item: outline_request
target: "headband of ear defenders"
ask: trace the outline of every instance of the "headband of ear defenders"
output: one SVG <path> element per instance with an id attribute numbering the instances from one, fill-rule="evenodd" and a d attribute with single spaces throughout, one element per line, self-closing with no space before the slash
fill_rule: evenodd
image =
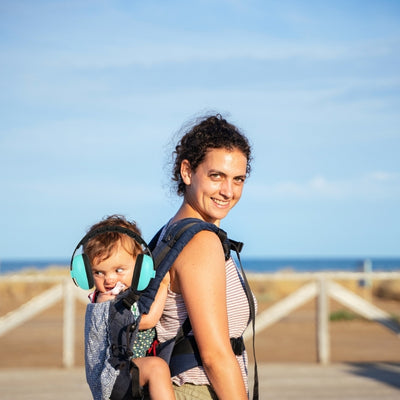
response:
<path id="1" fill-rule="evenodd" d="M 143 251 L 148 254 L 137 254 L 132 281 L 132 288 L 136 291 L 142 291 L 146 289 L 151 279 L 155 277 L 155 272 L 153 260 L 151 252 L 146 242 L 135 232 L 127 228 L 119 226 L 110 226 L 108 227 L 101 227 L 85 235 L 77 245 L 72 255 L 70 265 L 70 271 L 71 277 L 77 287 L 88 290 L 94 287 L 94 280 L 90 263 L 88 256 L 84 253 L 76 255 L 75 254 L 80 247 L 85 245 L 89 240 L 101 234 L 108 232 L 116 232 L 128 235 L 143 247 Z"/>

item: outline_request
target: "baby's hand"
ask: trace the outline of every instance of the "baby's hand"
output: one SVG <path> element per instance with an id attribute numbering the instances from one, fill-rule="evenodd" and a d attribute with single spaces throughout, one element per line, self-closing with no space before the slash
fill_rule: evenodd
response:
<path id="1" fill-rule="evenodd" d="M 111 291 L 107 291 L 109 292 L 99 292 L 96 298 L 96 303 L 100 303 L 112 300 L 117 296 L 113 294 L 112 295 Z"/>
<path id="2" fill-rule="evenodd" d="M 118 281 L 114 288 L 106 292 L 100 292 L 97 296 L 96 302 L 99 303 L 112 300 L 121 292 L 126 289 L 126 286 L 122 283 Z"/>

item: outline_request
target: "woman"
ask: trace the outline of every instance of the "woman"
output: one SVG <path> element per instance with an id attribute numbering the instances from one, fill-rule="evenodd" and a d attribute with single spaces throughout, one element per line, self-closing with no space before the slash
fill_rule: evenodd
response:
<path id="1" fill-rule="evenodd" d="M 175 336 L 188 315 L 203 365 L 193 368 L 173 378 L 176 399 L 247 399 L 247 356 L 245 352 L 239 356 L 235 356 L 230 343 L 230 337 L 240 337 L 247 326 L 249 319 L 249 307 L 239 274 L 232 258 L 225 262 L 224 252 L 219 239 L 213 232 L 201 231 L 189 242 L 179 255 L 170 271 L 170 285 L 163 314 L 157 326 L 158 339 L 163 342 Z M 185 218 L 197 218 L 219 226 L 221 221 L 237 203 L 240 199 L 244 183 L 250 171 L 251 151 L 248 141 L 236 127 L 218 115 L 203 119 L 183 136 L 175 149 L 174 155 L 173 178 L 177 186 L 177 193 L 183 197 L 182 205 L 168 225 Z"/>

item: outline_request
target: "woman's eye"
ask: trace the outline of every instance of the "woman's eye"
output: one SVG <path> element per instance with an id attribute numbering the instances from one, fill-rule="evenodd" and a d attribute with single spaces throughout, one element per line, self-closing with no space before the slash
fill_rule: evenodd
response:
<path id="1" fill-rule="evenodd" d="M 121 273 L 125 270 L 122 268 L 117 268 L 116 271 L 117 273 Z"/>
<path id="2" fill-rule="evenodd" d="M 212 174 L 210 175 L 211 179 L 216 180 L 220 179 L 221 177 L 221 175 L 217 173 Z"/>
<path id="3" fill-rule="evenodd" d="M 239 177 L 235 178 L 235 181 L 238 183 L 243 183 L 245 182 L 245 178 L 243 177 Z"/>

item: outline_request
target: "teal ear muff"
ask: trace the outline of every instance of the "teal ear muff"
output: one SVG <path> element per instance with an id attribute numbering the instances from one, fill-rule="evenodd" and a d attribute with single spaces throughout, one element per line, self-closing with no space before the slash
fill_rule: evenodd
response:
<path id="1" fill-rule="evenodd" d="M 70 275 L 76 286 L 86 290 L 92 289 L 94 285 L 94 280 L 90 263 L 88 256 L 84 253 L 76 255 L 75 254 L 80 247 L 85 245 L 89 240 L 98 235 L 108 232 L 117 232 L 128 235 L 142 246 L 143 250 L 146 254 L 137 254 L 131 287 L 136 291 L 142 291 L 146 289 L 151 279 L 155 277 L 155 273 L 154 264 L 150 249 L 144 240 L 135 232 L 127 228 L 119 226 L 109 226 L 107 227 L 103 227 L 87 234 L 79 243 L 75 249 L 71 258 L 70 269 Z"/>
<path id="2" fill-rule="evenodd" d="M 153 259 L 149 255 L 143 254 L 139 254 L 136 259 L 134 274 L 132 281 L 132 287 L 136 289 L 138 292 L 142 291 L 146 289 L 151 279 L 155 277 L 155 272 L 154 268 Z"/>
<path id="3" fill-rule="evenodd" d="M 91 289 L 94 285 L 94 279 L 91 271 L 91 267 L 87 255 L 83 253 L 84 254 L 79 254 L 73 257 L 73 258 L 70 270 L 71 276 L 75 284 L 79 287 L 83 289 L 87 290 Z"/>

